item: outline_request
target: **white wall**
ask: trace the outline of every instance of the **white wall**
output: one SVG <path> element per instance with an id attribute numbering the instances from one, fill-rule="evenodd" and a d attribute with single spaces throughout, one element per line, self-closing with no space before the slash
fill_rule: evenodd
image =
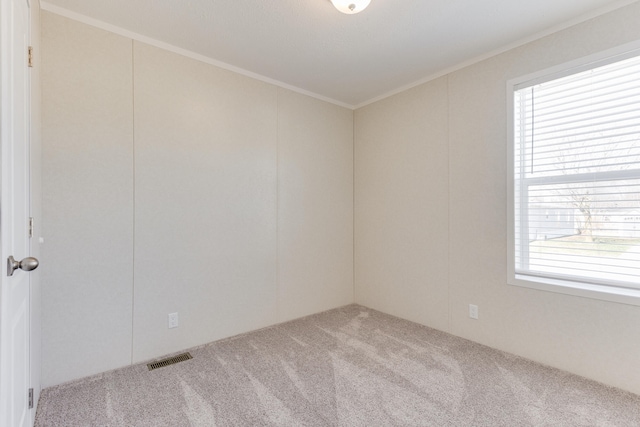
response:
<path id="1" fill-rule="evenodd" d="M 640 39 L 640 2 L 626 7 L 486 60 L 356 111 L 355 223 L 356 271 L 356 301 L 472 340 L 640 394 L 640 331 L 640 307 L 509 286 L 506 282 L 506 199 L 507 167 L 506 80 Z M 469 303 L 480 305 L 480 320 L 468 319 Z"/>
<path id="2" fill-rule="evenodd" d="M 353 302 L 353 162 L 353 112 L 49 13 L 43 13 L 44 200 L 46 265 L 43 310 L 43 382 L 48 386 L 144 360 L 250 330 Z M 179 312 L 180 327 L 167 330 L 167 313 Z M 336 231 L 319 234 L 317 227 L 330 227 Z"/>

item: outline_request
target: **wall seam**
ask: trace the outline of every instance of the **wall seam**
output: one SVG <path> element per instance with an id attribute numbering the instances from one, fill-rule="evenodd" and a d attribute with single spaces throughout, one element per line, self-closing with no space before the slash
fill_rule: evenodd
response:
<path id="1" fill-rule="evenodd" d="M 279 248 L 280 230 L 279 224 L 280 214 L 280 202 L 279 198 L 280 178 L 280 170 L 279 166 L 280 150 L 279 126 L 280 120 L 280 90 L 276 85 L 276 167 L 276 246 L 276 284 L 275 322 L 281 322 L 280 293 L 280 264 L 279 266 L 280 256 Z"/>
<path id="2" fill-rule="evenodd" d="M 447 268 L 446 278 L 447 288 L 447 332 L 452 333 L 451 322 L 451 238 L 451 142 L 450 131 L 451 127 L 450 84 L 450 75 L 446 75 L 446 98 L 447 106 L 446 111 L 447 115 L 446 124 L 447 161 L 447 258 L 446 262 Z"/>
<path id="3" fill-rule="evenodd" d="M 357 303 L 356 270 L 356 111 L 352 109 L 352 267 L 353 271 L 352 286 L 352 299 L 353 303 Z"/>
<path id="4" fill-rule="evenodd" d="M 134 341 L 135 289 L 135 261 L 136 247 L 135 243 L 136 233 L 136 185 L 135 138 L 135 52 L 135 40 L 132 39 L 131 51 L 132 89 L 131 95 L 132 109 L 132 180 L 133 184 L 132 193 L 133 202 L 132 217 L 132 284 L 131 307 L 131 340 L 130 363 L 133 364 L 134 356 Z"/>

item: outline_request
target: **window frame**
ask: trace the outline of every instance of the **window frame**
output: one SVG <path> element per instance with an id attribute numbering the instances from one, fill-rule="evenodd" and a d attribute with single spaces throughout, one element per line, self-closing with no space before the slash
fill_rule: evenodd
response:
<path id="1" fill-rule="evenodd" d="M 507 281 L 508 285 L 523 287 L 545 291 L 640 306 L 640 289 L 611 285 L 590 283 L 582 281 L 556 278 L 548 276 L 517 273 L 515 268 L 516 256 L 516 228 L 515 207 L 516 203 L 515 170 L 516 137 L 515 132 L 515 93 L 522 86 L 527 87 L 563 77 L 604 65 L 640 55 L 640 39 L 617 47 L 516 78 L 507 81 L 506 89 L 507 105 L 507 217 L 508 221 L 507 240 Z M 575 176 L 558 179 L 551 177 L 530 179 L 546 183 L 556 180 L 560 182 L 575 182 L 581 178 Z M 624 171 L 610 173 L 625 175 Z"/>

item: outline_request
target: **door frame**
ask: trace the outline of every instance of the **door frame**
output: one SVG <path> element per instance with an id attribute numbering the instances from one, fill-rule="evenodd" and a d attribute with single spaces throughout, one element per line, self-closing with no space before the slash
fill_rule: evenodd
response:
<path id="1" fill-rule="evenodd" d="M 28 387 L 34 388 L 34 404 L 27 414 L 29 424 L 33 426 L 40 389 L 40 297 L 39 274 L 37 280 L 32 280 L 32 276 L 28 273 L 27 278 L 29 288 L 28 305 L 29 316 L 28 341 L 28 360 L 23 361 L 27 367 Z M 41 204 L 39 203 L 40 191 L 39 172 L 36 182 L 32 182 L 33 175 L 31 164 L 35 162 L 31 146 L 34 141 L 34 135 L 37 148 L 37 156 L 40 156 L 40 112 L 39 79 L 36 86 L 37 92 L 32 91 L 32 71 L 28 67 L 25 71 L 27 82 L 27 92 L 24 100 L 27 105 L 26 152 L 26 166 L 29 171 L 27 186 L 27 216 L 33 216 L 34 207 L 32 191 L 35 187 L 38 199 L 36 203 L 36 209 L 40 215 Z M 12 1 L 24 1 L 28 8 L 26 36 L 27 40 L 27 45 L 31 46 L 35 39 L 39 47 L 39 26 L 36 30 L 36 38 L 32 33 L 39 24 L 39 0 L 0 0 L 0 19 L 4 22 L 7 17 L 2 15 L 10 11 Z M 0 96 L 2 100 L 0 107 L 0 129 L 8 118 L 2 111 L 2 105 L 7 105 L 7 94 L 5 73 L 12 65 L 3 58 L 0 64 Z M 13 253 L 6 253 L 10 249 L 5 247 L 5 237 L 0 233 L 0 268 L 0 290 L 4 289 L 8 282 L 5 265 L 7 257 Z M 21 254 L 16 256 L 30 256 L 33 251 L 39 254 L 39 239 L 29 239 L 26 250 L 28 254 Z M 7 408 L 12 395 L 4 389 L 4 385 L 0 385 L 1 397 L 0 408 Z M 11 363 L 3 356 L 7 354 L 5 349 L 0 348 L 0 372 L 7 374 L 7 365 Z M 10 314 L 2 309 L 4 302 L 0 300 L 0 328 L 4 328 Z M 0 184 L 4 184 L 8 172 L 3 168 L 9 160 L 0 158 Z M 0 33 L 0 43 L 5 51 L 8 35 L 3 24 Z M 0 205 L 0 224 L 7 214 L 5 207 Z M 0 149 L 4 150 L 7 139 L 3 133 L 0 138 Z M 34 101 L 37 108 L 37 120 L 33 120 L 33 105 Z M 36 157 L 37 167 L 40 167 L 39 157 Z M 5 378 L 0 378 L 2 382 L 6 383 Z M 32 296 L 37 296 L 35 302 Z M 25 389 L 25 403 L 27 397 Z M 0 417 L 0 424 L 4 421 Z M 36 78 L 40 79 L 37 73 Z"/>
<path id="2" fill-rule="evenodd" d="M 42 263 L 43 259 L 42 252 L 43 241 L 42 234 L 42 193 L 41 170 L 42 137 L 41 132 L 41 100 L 40 9 L 40 0 L 29 0 L 30 8 L 30 45 L 33 49 L 33 61 L 30 70 L 30 131 L 29 135 L 30 153 L 30 204 L 30 215 L 34 220 L 32 236 L 30 240 L 30 256 L 37 258 Z M 30 376 L 31 386 L 34 390 L 34 404 L 31 410 L 31 420 L 33 426 L 41 389 L 41 280 L 43 268 L 41 267 L 29 273 L 30 281 Z"/>

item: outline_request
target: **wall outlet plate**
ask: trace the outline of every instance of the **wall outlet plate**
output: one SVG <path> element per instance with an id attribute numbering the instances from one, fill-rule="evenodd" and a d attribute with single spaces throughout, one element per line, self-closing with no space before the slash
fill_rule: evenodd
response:
<path id="1" fill-rule="evenodd" d="M 173 328 L 177 328 L 179 324 L 178 313 L 176 312 L 174 313 L 169 313 L 168 316 L 168 327 L 169 329 Z"/>
<path id="2" fill-rule="evenodd" d="M 469 304 L 469 317 L 473 319 L 478 319 L 478 314 L 479 310 L 477 305 Z"/>

